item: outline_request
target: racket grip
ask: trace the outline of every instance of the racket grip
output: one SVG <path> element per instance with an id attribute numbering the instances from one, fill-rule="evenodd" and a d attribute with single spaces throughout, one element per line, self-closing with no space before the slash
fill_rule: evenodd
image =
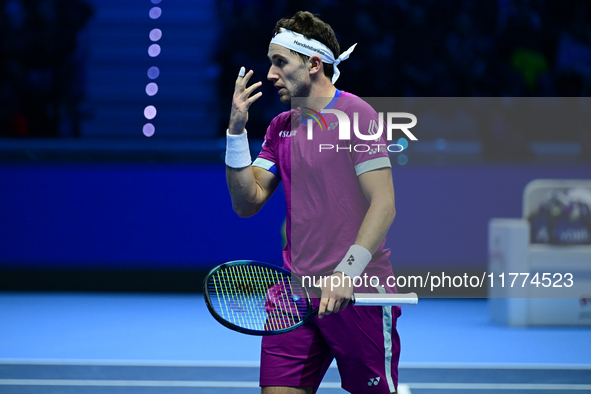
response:
<path id="1" fill-rule="evenodd" d="M 411 293 L 395 294 L 357 293 L 353 295 L 351 302 L 353 305 L 362 306 L 401 306 L 414 305 L 418 304 L 418 297 L 416 293 L 412 292 Z"/>

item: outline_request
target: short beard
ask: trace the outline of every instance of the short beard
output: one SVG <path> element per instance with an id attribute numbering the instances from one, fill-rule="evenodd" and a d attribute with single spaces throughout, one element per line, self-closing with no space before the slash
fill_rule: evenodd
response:
<path id="1" fill-rule="evenodd" d="M 282 104 L 289 105 L 290 105 L 292 96 L 293 97 L 297 97 L 299 98 L 304 97 L 309 97 L 311 89 L 310 85 L 301 84 L 303 85 L 298 86 L 294 92 L 289 92 L 288 94 L 280 96 L 280 100 Z"/>

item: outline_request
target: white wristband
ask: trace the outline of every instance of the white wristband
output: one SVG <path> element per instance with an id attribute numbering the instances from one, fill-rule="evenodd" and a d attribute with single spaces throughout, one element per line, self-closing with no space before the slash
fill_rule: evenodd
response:
<path id="1" fill-rule="evenodd" d="M 243 133 L 235 135 L 229 133 L 229 128 L 226 132 L 227 140 L 225 161 L 226 165 L 232 168 L 244 168 L 252 164 L 246 128 Z"/>
<path id="2" fill-rule="evenodd" d="M 356 277 L 360 277 L 372 258 L 371 254 L 368 250 L 361 246 L 357 245 L 352 245 L 342 260 L 337 266 L 333 272 L 341 272 L 353 279 Z"/>

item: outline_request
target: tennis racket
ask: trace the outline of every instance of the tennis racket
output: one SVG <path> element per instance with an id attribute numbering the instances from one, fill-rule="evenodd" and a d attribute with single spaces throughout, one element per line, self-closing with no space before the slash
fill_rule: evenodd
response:
<path id="1" fill-rule="evenodd" d="M 271 335 L 284 333 L 296 329 L 318 313 L 318 308 L 313 308 L 308 291 L 301 283 L 297 277 L 287 270 L 271 264 L 248 260 L 241 260 L 224 263 L 210 271 L 204 281 L 204 291 L 207 307 L 215 319 L 223 325 L 233 330 L 250 335 Z M 349 304 L 366 306 L 385 305 L 399 306 L 418 304 L 417 293 L 399 294 L 371 294 L 354 294 Z"/>

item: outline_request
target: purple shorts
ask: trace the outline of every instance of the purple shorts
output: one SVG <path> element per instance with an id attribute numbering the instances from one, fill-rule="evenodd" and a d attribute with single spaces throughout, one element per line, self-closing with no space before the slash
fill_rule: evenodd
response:
<path id="1" fill-rule="evenodd" d="M 262 342 L 260 378 L 260 386 L 272 386 L 313 387 L 315 392 L 333 359 L 336 359 L 342 382 L 342 388 L 353 393 L 364 393 L 371 387 L 371 394 L 393 393 L 398 384 L 398 366 L 400 350 L 400 341 L 396 328 L 396 321 L 401 313 L 400 307 L 362 307 L 348 306 L 345 310 L 325 316 L 321 319 L 314 317 L 303 326 L 284 334 L 263 337 Z M 313 306 L 318 307 L 319 299 L 312 298 Z"/>

